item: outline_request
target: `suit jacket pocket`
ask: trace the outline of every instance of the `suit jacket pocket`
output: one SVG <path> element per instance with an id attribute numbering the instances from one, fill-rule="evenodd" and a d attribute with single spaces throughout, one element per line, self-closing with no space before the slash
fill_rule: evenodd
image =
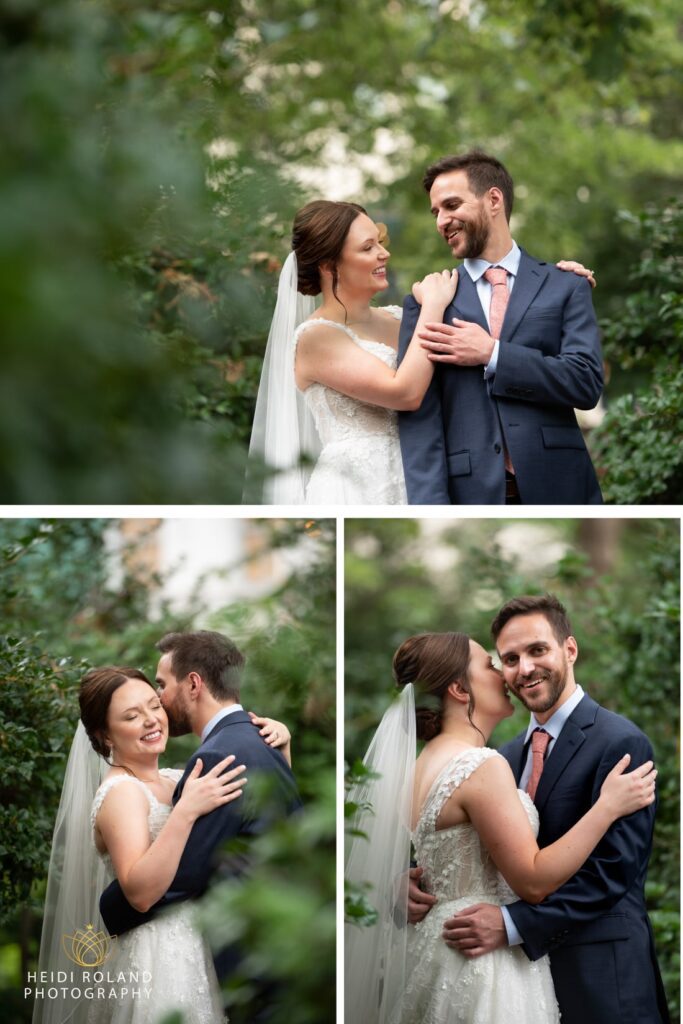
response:
<path id="1" fill-rule="evenodd" d="M 524 315 L 525 320 L 553 319 L 557 320 L 561 319 L 563 312 L 563 306 L 547 307 L 532 307 L 527 309 Z"/>
<path id="2" fill-rule="evenodd" d="M 448 472 L 449 476 L 462 476 L 471 475 L 471 470 L 470 455 L 469 451 L 462 451 L 456 453 L 447 455 Z"/>
<path id="3" fill-rule="evenodd" d="M 542 426 L 541 429 L 544 447 L 547 449 L 564 448 L 570 448 L 584 450 L 585 444 L 580 429 L 576 426 Z"/>

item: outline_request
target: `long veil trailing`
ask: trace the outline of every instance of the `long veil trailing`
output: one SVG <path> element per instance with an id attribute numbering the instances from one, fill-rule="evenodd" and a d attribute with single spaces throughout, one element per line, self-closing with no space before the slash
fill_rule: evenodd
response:
<path id="1" fill-rule="evenodd" d="M 414 691 L 412 684 L 408 684 L 384 715 L 364 759 L 364 764 L 376 776 L 352 788 L 347 798 L 360 806 L 353 828 L 368 837 L 354 836 L 347 858 L 346 878 L 357 885 L 369 884 L 368 900 L 378 911 L 377 923 L 368 927 L 349 924 L 345 929 L 345 1017 L 348 1024 L 384 1024 L 404 989 L 406 969 L 407 923 L 407 893 L 411 846 L 410 821 L 416 752 L 416 733 Z"/>
<path id="2" fill-rule="evenodd" d="M 298 273 L 295 253 L 291 252 L 284 263 L 279 280 L 277 302 L 270 329 L 258 392 L 249 450 L 251 469 L 247 472 L 244 503 L 285 504 L 304 504 L 306 484 L 314 462 L 320 453 L 321 448 L 313 418 L 296 386 L 294 371 L 294 329 L 312 314 L 315 308 L 314 298 L 300 294 L 297 289 Z M 276 473 L 263 483 L 256 479 L 258 468 L 264 465 Z"/>
<path id="3" fill-rule="evenodd" d="M 68 955 L 86 948 L 92 940 L 88 926 L 92 926 L 94 937 L 105 928 L 99 914 L 99 896 L 112 878 L 96 851 L 91 837 L 90 814 L 93 799 L 108 765 L 93 750 L 83 725 L 79 721 L 69 756 L 53 836 L 38 966 L 38 988 L 46 989 L 54 986 L 48 981 L 41 984 L 42 971 L 55 978 L 54 987 L 59 987 L 59 998 L 36 998 L 32 1024 L 83 1024 L 87 1020 L 89 1000 L 69 993 L 80 989 L 77 982 L 65 984 L 66 996 L 57 982 L 57 972 L 74 972 L 75 979 L 79 979 L 83 968 Z M 78 933 L 84 933 L 80 943 Z"/>

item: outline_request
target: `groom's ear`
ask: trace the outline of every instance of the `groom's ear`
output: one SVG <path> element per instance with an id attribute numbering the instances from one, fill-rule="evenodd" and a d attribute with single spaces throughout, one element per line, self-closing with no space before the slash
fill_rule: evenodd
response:
<path id="1" fill-rule="evenodd" d="M 493 185 L 488 191 L 489 202 L 492 215 L 497 216 L 501 215 L 505 217 L 505 203 L 502 191 Z"/>
<path id="2" fill-rule="evenodd" d="M 187 677 L 190 700 L 198 698 L 204 685 L 201 675 L 196 672 L 190 672 Z"/>
<path id="3" fill-rule="evenodd" d="M 576 662 L 578 655 L 578 645 L 575 637 L 570 635 L 565 642 L 565 649 L 568 660 L 570 664 L 574 664 Z"/>

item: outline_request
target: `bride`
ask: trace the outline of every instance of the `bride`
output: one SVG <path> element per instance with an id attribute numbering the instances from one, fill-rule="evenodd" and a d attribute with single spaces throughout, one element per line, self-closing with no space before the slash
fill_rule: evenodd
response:
<path id="1" fill-rule="evenodd" d="M 371 886 L 369 898 L 378 909 L 378 922 L 369 928 L 346 927 L 346 1021 L 367 1024 L 505 1024 L 514 1019 L 530 1024 L 557 1024 L 559 1017 L 547 956 L 532 963 L 518 946 L 507 946 L 474 960 L 447 946 L 441 935 L 443 919 L 476 902 L 511 903 L 518 897 L 537 903 L 572 877 L 614 821 L 653 802 L 655 774 L 651 760 L 625 775 L 629 757 L 621 758 L 604 781 L 599 799 L 568 833 L 540 851 L 537 845 L 538 814 L 529 794 L 518 791 L 506 759 L 485 745 L 494 726 L 514 712 L 500 673 L 483 647 L 461 633 L 415 635 L 404 642 L 394 655 L 394 676 L 401 695 L 382 720 L 364 761 L 374 775 L 351 791 L 349 798 L 359 809 L 346 874 L 354 884 Z M 430 892 L 439 898 L 440 914 L 429 914 L 422 923 L 407 929 L 408 879 L 411 840 Z M 488 795 L 494 790 L 503 814 L 491 815 Z M 428 741 L 416 762 L 416 737 Z"/>
<path id="2" fill-rule="evenodd" d="M 247 782 L 244 765 L 231 766 L 235 758 L 231 754 L 203 776 L 201 760 L 197 761 L 176 804 L 172 805 L 173 792 L 184 771 L 157 767 L 169 735 L 168 720 L 153 683 L 138 669 L 108 667 L 90 670 L 82 681 L 79 696 L 81 715 L 70 753 L 54 832 L 38 970 L 54 977 L 72 970 L 74 957 L 83 971 L 73 972 L 80 987 L 60 989 L 60 999 L 36 999 L 32 1024 L 154 1024 L 173 1011 L 183 1010 L 185 1024 L 219 1024 L 225 1019 L 210 951 L 194 925 L 189 901 L 113 940 L 112 949 L 99 921 L 99 896 L 115 874 L 131 906 L 145 912 L 163 896 L 172 881 L 195 819 L 239 798 Z M 289 732 L 281 723 L 251 715 L 266 743 L 280 748 L 289 761 Z M 115 981 L 100 990 L 90 982 L 98 970 Z"/>
<path id="3" fill-rule="evenodd" d="M 352 203 L 317 200 L 300 209 L 293 223 L 292 250 L 282 269 L 256 405 L 249 453 L 251 465 L 244 500 L 276 504 L 407 504 L 407 498 L 398 432 L 397 411 L 419 409 L 432 377 L 433 365 L 418 336 L 428 322 L 440 322 L 458 287 L 457 271 L 433 272 L 413 285 L 412 294 L 423 308 L 401 367 L 396 366 L 401 307 L 370 305 L 374 297 L 388 288 L 385 227 L 372 221 L 362 206 Z M 259 464 L 277 471 L 257 495 L 253 494 Z M 579 264 L 568 262 L 557 266 L 590 277 L 590 273 Z M 322 303 L 315 309 L 314 298 L 321 295 Z"/>

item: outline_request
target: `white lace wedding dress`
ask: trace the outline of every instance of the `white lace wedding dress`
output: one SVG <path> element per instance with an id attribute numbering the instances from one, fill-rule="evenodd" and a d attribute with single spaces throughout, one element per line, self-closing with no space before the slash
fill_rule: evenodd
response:
<path id="1" fill-rule="evenodd" d="M 313 417 L 322 445 L 322 450 L 306 488 L 306 504 L 357 504 L 362 505 L 385 504 L 391 505 L 408 504 L 399 440 L 397 415 L 395 411 L 353 399 L 319 383 L 313 383 L 302 393 Z M 350 327 L 319 318 L 302 322 L 294 332 L 294 354 L 301 334 L 311 326 L 322 323 L 338 328 L 362 349 L 392 368 L 396 367 L 396 351 L 383 343 L 361 338 Z M 400 321 L 402 312 L 399 306 L 382 307 Z"/>
<path id="2" fill-rule="evenodd" d="M 446 765 L 435 781 L 424 804 L 413 838 L 417 862 L 424 869 L 423 882 L 426 890 L 438 897 L 438 902 L 421 923 L 414 926 L 410 940 L 407 984 L 399 1005 L 394 1008 L 389 1019 L 392 1024 L 556 1024 L 560 1020 L 547 957 L 531 963 L 519 946 L 503 948 L 471 960 L 446 945 L 441 935 L 443 922 L 458 911 L 479 902 L 501 905 L 514 902 L 517 898 L 496 869 L 472 825 L 466 823 L 437 831 L 436 821 L 447 799 L 487 758 L 502 756 L 488 747 L 460 753 Z M 538 832 L 538 812 L 526 792 L 518 791 L 534 832 Z"/>
<path id="3" fill-rule="evenodd" d="M 112 977 L 122 971 L 127 979 L 113 986 L 120 992 L 125 988 L 151 989 L 150 997 L 120 997 L 94 1001 L 89 1009 L 88 1024 L 157 1024 L 173 1010 L 182 1011 L 184 1024 L 221 1024 L 225 1021 L 213 962 L 208 948 L 193 922 L 193 908 L 189 902 L 183 902 L 116 939 L 113 954 L 100 969 Z M 104 781 L 96 793 L 91 810 L 91 823 L 93 827 L 98 812 L 108 792 L 115 786 L 123 784 L 140 786 L 149 801 L 149 830 L 152 841 L 158 836 L 171 811 L 171 806 L 159 802 L 154 794 L 143 782 L 128 776 L 114 776 Z M 128 984 L 129 972 L 151 973 L 151 981 Z M 179 770 L 162 769 L 161 774 L 177 782 L 183 773 Z M 109 856 L 101 855 L 111 870 Z"/>

